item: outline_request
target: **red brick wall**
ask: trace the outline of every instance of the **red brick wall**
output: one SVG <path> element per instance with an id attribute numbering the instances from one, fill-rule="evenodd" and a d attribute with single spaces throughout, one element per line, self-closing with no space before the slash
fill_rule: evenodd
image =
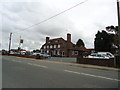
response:
<path id="1" fill-rule="evenodd" d="M 82 58 L 78 57 L 76 61 L 76 62 L 81 64 L 85 64 L 98 65 L 103 66 L 114 67 L 114 59 L 98 59 L 86 58 Z"/>

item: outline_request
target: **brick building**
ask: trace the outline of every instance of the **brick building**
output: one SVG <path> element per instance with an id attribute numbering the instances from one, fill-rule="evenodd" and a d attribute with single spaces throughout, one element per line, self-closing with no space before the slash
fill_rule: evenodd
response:
<path id="1" fill-rule="evenodd" d="M 74 44 L 71 42 L 71 34 L 67 34 L 67 40 L 62 39 L 64 38 L 59 38 L 51 39 L 48 37 L 46 37 L 46 43 L 43 45 L 42 46 L 40 50 L 41 50 L 41 53 L 47 53 L 52 56 L 56 56 L 69 57 L 76 57 L 78 55 L 78 51 L 84 50 L 87 48 L 83 47 L 78 47 Z"/>

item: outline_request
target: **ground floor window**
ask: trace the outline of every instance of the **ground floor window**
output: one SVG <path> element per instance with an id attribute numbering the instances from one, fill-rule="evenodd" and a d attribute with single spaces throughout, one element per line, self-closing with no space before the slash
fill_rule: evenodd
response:
<path id="1" fill-rule="evenodd" d="M 63 57 L 65 54 L 63 50 L 62 55 Z"/>
<path id="2" fill-rule="evenodd" d="M 78 55 L 78 51 L 74 51 L 74 55 Z"/>
<path id="3" fill-rule="evenodd" d="M 49 53 L 49 50 L 47 50 L 47 53 Z"/>

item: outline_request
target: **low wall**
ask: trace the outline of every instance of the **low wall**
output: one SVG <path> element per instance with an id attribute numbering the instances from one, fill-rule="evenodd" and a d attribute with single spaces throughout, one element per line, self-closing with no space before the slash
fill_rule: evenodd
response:
<path id="1" fill-rule="evenodd" d="M 35 56 L 25 55 L 20 55 L 14 54 L 10 54 L 10 56 L 15 56 L 22 57 L 31 58 L 35 58 Z"/>
<path id="2" fill-rule="evenodd" d="M 114 59 L 97 59 L 89 58 L 85 58 L 77 57 L 77 61 L 76 62 L 81 64 L 85 64 L 98 65 L 103 66 L 114 67 L 115 66 L 114 63 Z"/>
<path id="3" fill-rule="evenodd" d="M 47 60 L 56 61 L 66 62 L 71 63 L 76 63 L 76 58 L 70 57 L 49 57 L 51 58 L 47 58 Z"/>

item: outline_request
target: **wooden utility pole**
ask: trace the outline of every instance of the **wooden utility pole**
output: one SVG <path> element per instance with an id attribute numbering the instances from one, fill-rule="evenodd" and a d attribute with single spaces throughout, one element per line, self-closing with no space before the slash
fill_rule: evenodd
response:
<path id="1" fill-rule="evenodd" d="M 120 10 L 119 7 L 120 9 L 119 4 L 120 1 L 118 0 L 117 1 L 117 7 L 118 19 L 118 32 L 119 44 L 119 56 L 120 54 Z"/>
<path id="2" fill-rule="evenodd" d="M 12 32 L 10 33 L 9 42 L 9 54 L 10 54 L 11 42 Z"/>

